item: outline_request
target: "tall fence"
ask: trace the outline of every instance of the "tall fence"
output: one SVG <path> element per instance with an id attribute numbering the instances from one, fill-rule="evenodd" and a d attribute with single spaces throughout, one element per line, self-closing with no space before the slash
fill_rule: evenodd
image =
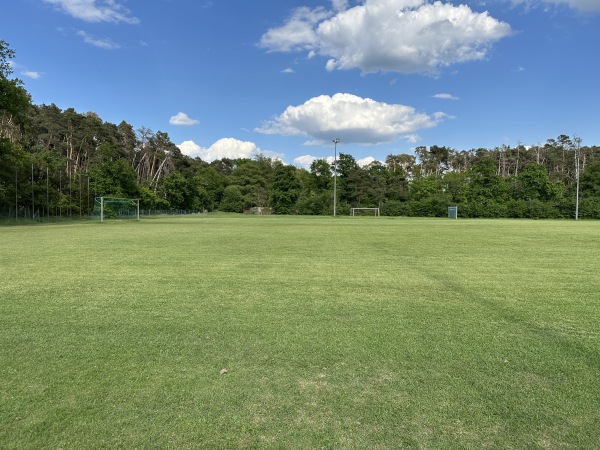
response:
<path id="1" fill-rule="evenodd" d="M 94 218 L 92 214 L 74 214 L 68 215 L 69 211 L 62 211 L 58 208 L 54 211 L 49 211 L 44 207 L 34 209 L 29 206 L 17 207 L 19 208 L 11 207 L 0 208 L 0 223 L 51 222 L 57 222 L 63 220 L 86 220 Z M 171 209 L 167 210 L 145 209 L 140 209 L 140 218 L 146 218 L 162 216 L 176 216 L 200 214 L 205 211 L 195 210 Z"/>
<path id="2" fill-rule="evenodd" d="M 98 191 L 105 190 L 86 172 L 67 171 L 51 167 L 42 163 L 16 167 L 10 176 L 4 176 L 0 181 L 0 222 L 4 223 L 37 222 L 53 222 L 68 219 L 78 219 L 85 220 L 91 217 L 93 212 L 94 198 L 98 196 Z M 140 211 L 140 216 L 180 215 L 196 214 L 203 211 L 172 209 L 165 210 L 145 209 Z"/>
<path id="3" fill-rule="evenodd" d="M 58 170 L 51 169 L 48 165 L 39 165 L 33 164 L 27 167 L 19 166 L 14 168 L 14 173 L 8 176 L 11 169 L 5 168 L 0 184 L 0 220 L 40 220 L 53 220 L 57 218 L 86 218 L 91 212 L 95 186 L 88 173 Z"/>
<path id="4" fill-rule="evenodd" d="M 170 215 L 187 215 L 198 214 L 203 213 L 203 211 L 197 210 L 190 210 L 176 209 L 164 210 L 144 209 L 140 209 L 140 217 L 144 216 L 147 217 L 151 216 Z"/>
<path id="5" fill-rule="evenodd" d="M 8 222 L 33 221 L 44 222 L 71 219 L 84 219 L 90 216 L 86 213 L 74 212 L 68 208 L 64 208 L 56 207 L 51 209 L 45 206 L 36 207 L 24 206 L 0 208 L 0 222 Z"/>

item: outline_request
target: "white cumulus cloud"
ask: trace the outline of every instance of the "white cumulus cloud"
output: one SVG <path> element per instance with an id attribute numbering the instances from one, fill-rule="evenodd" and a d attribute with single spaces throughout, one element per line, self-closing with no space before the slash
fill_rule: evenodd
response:
<path id="1" fill-rule="evenodd" d="M 409 138 L 416 130 L 434 127 L 447 116 L 442 113 L 436 113 L 432 116 L 416 112 L 414 108 L 399 104 L 387 104 L 345 93 L 339 93 L 330 97 L 325 95 L 313 98 L 298 106 L 290 106 L 281 114 L 255 130 L 266 134 L 297 135 L 312 138 L 308 143 L 316 145 L 328 142 L 334 137 L 339 137 L 344 143 L 375 144 L 393 141 L 401 137 Z"/>
<path id="2" fill-rule="evenodd" d="M 309 169 L 311 165 L 314 161 L 318 160 L 319 158 L 309 155 L 305 155 L 297 157 L 293 161 L 293 163 L 298 166 L 300 166 L 306 169 Z"/>
<path id="3" fill-rule="evenodd" d="M 332 8 L 336 11 L 342 11 L 348 8 L 349 1 L 347 0 L 331 0 L 332 6 Z"/>
<path id="4" fill-rule="evenodd" d="M 199 120 L 193 119 L 189 117 L 186 113 L 180 112 L 174 116 L 170 118 L 169 122 L 171 125 L 180 126 L 189 126 L 196 125 L 200 123 Z"/>
<path id="5" fill-rule="evenodd" d="M 420 139 L 420 136 L 419 136 L 415 134 L 411 134 L 411 135 L 404 136 L 404 139 L 408 142 L 413 144 L 417 143 Z"/>
<path id="6" fill-rule="evenodd" d="M 133 16 L 130 10 L 115 0 L 43 0 L 47 3 L 54 5 L 66 13 L 77 19 L 89 22 L 110 22 L 117 23 L 122 22 L 131 24 L 135 24 L 139 23 L 139 19 Z"/>
<path id="7" fill-rule="evenodd" d="M 448 93 L 440 93 L 432 96 L 432 98 L 448 100 L 459 100 L 459 98 Z"/>
<path id="8" fill-rule="evenodd" d="M 376 159 L 370 156 L 363 158 L 356 161 L 357 165 L 358 165 L 363 168 L 368 166 L 372 163 L 376 161 Z"/>
<path id="9" fill-rule="evenodd" d="M 36 71 L 25 70 L 21 72 L 22 75 L 28 78 L 36 80 L 40 78 L 41 78 L 42 74 L 41 73 Z"/>
<path id="10" fill-rule="evenodd" d="M 204 161 L 210 162 L 225 158 L 235 159 L 240 158 L 252 158 L 261 155 L 272 158 L 281 159 L 281 155 L 274 152 L 260 149 L 255 143 L 247 141 L 242 141 L 232 138 L 222 138 L 207 148 L 202 147 L 191 140 L 185 141 L 178 145 L 182 153 L 193 158 L 198 157 Z"/>
<path id="11" fill-rule="evenodd" d="M 109 38 L 99 38 L 89 34 L 84 31 L 78 31 L 77 34 L 78 36 L 82 37 L 85 43 L 99 48 L 111 50 L 112 49 L 116 49 L 120 48 L 120 44 L 116 43 Z"/>
<path id="12" fill-rule="evenodd" d="M 304 155 L 294 159 L 294 164 L 308 170 L 313 162 L 320 159 L 324 159 L 326 161 L 330 164 L 334 163 L 334 156 L 329 156 L 325 158 L 321 158 L 310 155 Z M 369 156 L 355 161 L 361 167 L 366 167 L 377 160 L 373 156 Z"/>
<path id="13" fill-rule="evenodd" d="M 441 67 L 464 62 L 484 59 L 492 43 L 512 34 L 511 26 L 492 17 L 487 12 L 479 13 L 473 11 L 467 6 L 438 2 L 430 3 L 425 0 L 367 0 L 349 9 L 346 2 L 335 2 L 333 6 L 348 8 L 329 12 L 322 9 L 305 9 L 306 13 L 300 15 L 300 7 L 283 26 L 268 30 L 262 37 L 260 45 L 269 51 L 287 52 L 298 50 L 306 50 L 328 58 L 326 66 L 327 70 L 340 69 L 359 69 L 364 73 L 383 71 L 410 73 L 425 72 L 434 73 Z"/>
<path id="14" fill-rule="evenodd" d="M 262 37 L 259 45 L 269 51 L 291 51 L 304 49 L 308 50 L 317 44 L 318 38 L 315 29 L 317 24 L 331 15 L 324 7 L 319 7 L 312 9 L 308 7 L 299 7 L 294 10 L 291 16 L 283 26 L 268 30 Z"/>

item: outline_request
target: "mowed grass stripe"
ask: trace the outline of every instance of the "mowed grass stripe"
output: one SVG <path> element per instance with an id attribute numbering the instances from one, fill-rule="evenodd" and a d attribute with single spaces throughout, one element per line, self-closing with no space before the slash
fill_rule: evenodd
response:
<path id="1" fill-rule="evenodd" d="M 600 232 L 595 222 L 360 218 L 199 216 L 188 218 L 1 229 L 0 279 L 0 443 L 8 448 L 204 447 L 249 448 L 593 448 L 600 439 L 597 406 L 600 402 L 598 304 L 600 262 L 596 255 Z"/>

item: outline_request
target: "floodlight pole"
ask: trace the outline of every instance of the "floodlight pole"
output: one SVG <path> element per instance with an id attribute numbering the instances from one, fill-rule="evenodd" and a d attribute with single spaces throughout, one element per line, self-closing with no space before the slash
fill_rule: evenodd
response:
<path id="1" fill-rule="evenodd" d="M 576 172 L 576 203 L 575 220 L 578 221 L 579 209 L 579 193 L 580 171 L 580 150 L 581 138 L 575 136 L 575 141 L 576 145 L 575 150 Z"/>
<path id="2" fill-rule="evenodd" d="M 33 182 L 34 174 L 34 166 L 32 163 L 31 172 L 31 178 L 32 198 L 32 220 L 35 220 L 35 209 L 34 190 L 34 180 Z"/>
<path id="3" fill-rule="evenodd" d="M 17 221 L 18 217 L 18 173 L 17 166 L 15 166 L 15 221 Z"/>
<path id="4" fill-rule="evenodd" d="M 336 213 L 337 193 L 337 145 L 340 141 L 339 137 L 335 139 L 333 139 L 334 147 L 334 195 L 333 212 L 333 216 L 336 217 Z"/>

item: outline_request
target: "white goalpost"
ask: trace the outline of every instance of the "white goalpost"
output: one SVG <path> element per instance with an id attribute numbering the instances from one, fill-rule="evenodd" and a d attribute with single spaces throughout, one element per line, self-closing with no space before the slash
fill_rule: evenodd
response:
<path id="1" fill-rule="evenodd" d="M 139 199 L 125 198 L 101 197 L 96 197 L 94 203 L 94 207 L 92 215 L 93 218 L 98 219 L 102 222 L 108 219 L 128 219 L 139 220 L 140 216 Z"/>
<path id="2" fill-rule="evenodd" d="M 351 208 L 351 213 L 352 217 L 355 217 L 356 214 L 354 213 L 357 211 L 371 211 L 375 217 L 380 217 L 380 208 Z"/>

